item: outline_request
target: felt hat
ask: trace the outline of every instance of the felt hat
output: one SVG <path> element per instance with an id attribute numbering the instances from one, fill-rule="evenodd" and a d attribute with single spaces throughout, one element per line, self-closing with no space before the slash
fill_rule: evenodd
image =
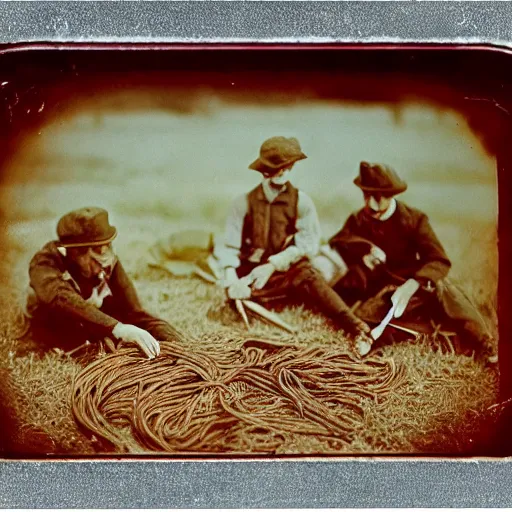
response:
<path id="1" fill-rule="evenodd" d="M 264 173 L 274 174 L 294 163 L 307 157 L 302 151 L 299 143 L 296 138 L 288 138 L 281 136 L 277 136 L 268 139 L 263 143 L 260 149 L 260 156 L 248 168 Z"/>
<path id="2" fill-rule="evenodd" d="M 102 245 L 110 243 L 116 236 L 117 232 L 116 228 L 110 225 L 107 211 L 98 207 L 85 207 L 70 212 L 63 216 L 59 221 L 57 227 L 57 233 L 61 247 L 81 247 Z"/>
<path id="3" fill-rule="evenodd" d="M 403 192 L 407 189 L 407 184 L 400 178 L 392 167 L 381 164 L 372 164 L 362 161 L 360 165 L 359 175 L 354 180 L 355 185 L 367 192 L 377 192 L 391 196 L 399 194 Z"/>

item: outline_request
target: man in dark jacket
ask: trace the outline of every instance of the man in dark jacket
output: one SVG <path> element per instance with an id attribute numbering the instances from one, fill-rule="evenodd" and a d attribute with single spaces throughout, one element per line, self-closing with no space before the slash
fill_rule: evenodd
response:
<path id="1" fill-rule="evenodd" d="M 296 138 L 272 137 L 262 144 L 259 157 L 249 167 L 262 174 L 262 183 L 250 192 L 235 199 L 227 220 L 224 238 L 215 248 L 215 254 L 225 274 L 224 284 L 230 299 L 247 299 L 251 297 L 262 300 L 276 295 L 293 296 L 319 309 L 330 318 L 354 340 L 356 350 L 361 354 L 369 350 L 372 340 L 368 337 L 369 327 L 352 313 L 344 302 L 333 290 L 318 271 L 310 264 L 310 259 L 318 254 L 320 241 L 320 229 L 315 206 L 309 197 L 290 183 L 289 174 L 295 163 L 306 158 Z"/>
<path id="2" fill-rule="evenodd" d="M 450 269 L 451 263 L 424 213 L 401 202 L 395 200 L 395 196 L 405 191 L 407 186 L 390 166 L 361 162 L 359 175 L 353 182 L 363 191 L 365 207 L 350 216 L 343 227 L 330 241 L 330 245 L 341 255 L 348 267 L 348 272 L 334 287 L 347 301 L 365 300 L 388 289 L 392 291 L 391 302 L 394 306 L 394 317 L 399 318 L 405 311 L 432 315 L 439 314 L 453 324 L 475 350 L 494 362 L 494 353 L 488 328 L 479 312 L 462 291 L 446 279 Z"/>
<path id="3" fill-rule="evenodd" d="M 47 348 L 56 347 L 67 350 L 77 348 L 87 341 L 92 342 L 105 339 L 118 340 L 137 344 L 149 358 L 156 357 L 160 351 L 158 340 L 178 339 L 179 334 L 168 323 L 153 316 L 143 310 L 131 281 L 113 250 L 111 244 L 117 234 L 116 228 L 110 225 L 107 210 L 88 206 L 71 212 L 61 217 L 57 227 L 58 240 L 47 243 L 31 260 L 29 271 L 30 281 L 30 292 L 27 304 L 27 313 L 31 321 L 31 335 L 35 342 Z"/>

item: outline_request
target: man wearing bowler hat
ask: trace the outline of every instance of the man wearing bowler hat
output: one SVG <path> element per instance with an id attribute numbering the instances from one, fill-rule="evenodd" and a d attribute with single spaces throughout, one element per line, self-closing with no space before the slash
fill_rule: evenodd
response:
<path id="1" fill-rule="evenodd" d="M 341 230 L 330 240 L 330 244 L 343 258 L 349 269 L 346 275 L 335 285 L 335 289 L 348 301 L 364 300 L 376 295 L 385 296 L 388 290 L 390 294 L 390 304 L 394 306 L 394 317 L 399 318 L 405 313 L 438 315 L 452 323 L 478 355 L 495 363 L 495 355 L 488 329 L 480 313 L 461 290 L 446 279 L 450 269 L 451 263 L 424 213 L 394 198 L 407 189 L 407 185 L 390 166 L 361 162 L 359 175 L 353 182 L 363 191 L 364 207 L 350 216 Z"/>
<path id="2" fill-rule="evenodd" d="M 60 219 L 57 226 L 58 240 L 49 242 L 32 258 L 29 269 L 30 291 L 27 303 L 27 313 L 31 321 L 31 336 L 34 342 L 47 349 L 54 347 L 73 351 L 88 341 L 92 343 L 103 339 L 118 340 L 137 344 L 148 358 L 155 358 L 160 353 L 159 340 L 175 340 L 179 335 L 168 323 L 149 314 L 142 308 L 133 285 L 112 247 L 112 242 L 117 234 L 116 228 L 110 225 L 107 210 L 95 207 L 86 207 L 69 212 Z"/>
<path id="3" fill-rule="evenodd" d="M 235 199 L 228 217 L 223 241 L 215 247 L 215 255 L 225 273 L 224 285 L 230 299 L 266 298 L 279 294 L 296 298 L 317 307 L 331 319 L 353 339 L 356 350 L 360 353 L 367 351 L 372 342 L 368 335 L 369 327 L 354 315 L 317 270 L 312 267 L 309 259 L 318 254 L 320 241 L 320 227 L 315 207 L 311 199 L 303 192 L 294 187 L 289 181 L 290 173 L 295 163 L 306 158 L 297 139 L 278 136 L 267 140 L 261 145 L 260 156 L 248 167 L 262 174 L 262 182 L 250 192 Z"/>

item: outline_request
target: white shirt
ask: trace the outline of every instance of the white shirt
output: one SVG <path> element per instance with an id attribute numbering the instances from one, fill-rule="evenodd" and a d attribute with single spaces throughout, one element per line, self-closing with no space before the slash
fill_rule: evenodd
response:
<path id="1" fill-rule="evenodd" d="M 304 257 L 312 258 L 319 252 L 321 232 L 318 216 L 313 202 L 308 195 L 299 190 L 297 207 L 298 213 L 296 224 L 297 231 L 294 237 L 294 244 L 289 246 L 281 252 L 270 257 L 269 261 L 280 271 L 286 271 L 294 263 Z M 222 268 L 233 267 L 237 269 L 240 265 L 240 251 L 242 243 L 242 233 L 245 217 L 248 212 L 248 195 L 244 194 L 236 198 L 233 202 L 226 223 L 224 236 L 214 249 L 214 254 Z M 285 184 L 280 190 L 270 186 L 268 180 L 263 180 L 262 185 L 266 199 L 271 203 L 285 190 Z"/>
<path id="2" fill-rule="evenodd" d="M 380 216 L 378 220 L 383 221 L 387 220 L 393 215 L 396 210 L 397 205 L 396 202 L 395 198 L 392 198 L 387 210 Z"/>

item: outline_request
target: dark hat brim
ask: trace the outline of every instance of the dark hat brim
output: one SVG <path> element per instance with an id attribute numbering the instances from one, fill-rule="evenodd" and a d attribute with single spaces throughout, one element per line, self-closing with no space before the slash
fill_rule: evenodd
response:
<path id="1" fill-rule="evenodd" d="M 301 152 L 300 154 L 293 158 L 276 166 L 269 165 L 262 161 L 261 158 L 258 158 L 253 162 L 249 165 L 249 169 L 251 169 L 263 173 L 269 173 L 274 174 L 278 172 L 282 169 L 296 162 L 308 158 L 305 154 Z"/>
<path id="2" fill-rule="evenodd" d="M 114 226 L 110 226 L 105 238 L 83 241 L 85 240 L 67 240 L 63 239 L 59 240 L 59 244 L 61 247 L 70 248 L 97 246 L 105 245 L 112 242 L 117 236 L 117 231 Z"/>
<path id="3" fill-rule="evenodd" d="M 397 195 L 406 191 L 408 186 L 405 182 L 403 182 L 392 187 L 372 187 L 366 186 L 361 184 L 361 177 L 357 176 L 353 181 L 355 185 L 359 187 L 361 190 L 369 192 L 378 192 L 384 194 Z"/>

